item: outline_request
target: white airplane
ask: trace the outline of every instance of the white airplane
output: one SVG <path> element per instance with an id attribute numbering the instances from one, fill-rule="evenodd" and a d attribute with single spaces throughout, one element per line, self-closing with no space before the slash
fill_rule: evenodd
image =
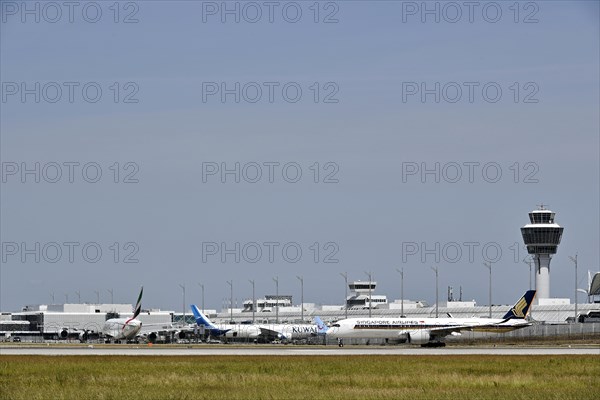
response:
<path id="1" fill-rule="evenodd" d="M 442 339 L 449 335 L 460 335 L 460 331 L 506 332 L 532 325 L 525 319 L 535 296 L 536 290 L 528 290 L 502 319 L 478 318 L 354 318 L 340 320 L 332 325 L 327 331 L 327 335 L 338 339 L 338 345 L 343 348 L 343 338 L 354 338 L 373 339 L 377 338 L 395 341 L 406 341 L 412 344 L 424 346 L 444 346 Z"/>
<path id="2" fill-rule="evenodd" d="M 143 287 L 142 287 L 135 307 L 133 316 L 130 318 L 114 318 L 106 320 L 102 330 L 102 333 L 106 336 L 111 338 L 114 340 L 129 340 L 135 338 L 142 328 L 142 322 L 136 318 L 141 313 L 141 301 L 143 293 Z"/>
<path id="3" fill-rule="evenodd" d="M 287 341 L 304 339 L 322 334 L 324 334 L 327 328 L 317 316 L 317 325 L 305 324 L 234 324 L 216 325 L 212 322 L 200 311 L 196 305 L 190 305 L 198 326 L 202 326 L 209 331 L 210 335 L 214 337 L 237 338 L 242 338 L 254 340 L 262 339 L 267 340 L 273 340 L 277 339 Z"/>

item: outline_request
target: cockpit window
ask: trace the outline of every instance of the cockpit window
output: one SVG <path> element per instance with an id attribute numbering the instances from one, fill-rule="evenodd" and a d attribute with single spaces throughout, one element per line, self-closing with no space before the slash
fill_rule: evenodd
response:
<path id="1" fill-rule="evenodd" d="M 339 329 L 340 325 L 341 324 L 333 324 L 332 327 L 338 327 Z"/>

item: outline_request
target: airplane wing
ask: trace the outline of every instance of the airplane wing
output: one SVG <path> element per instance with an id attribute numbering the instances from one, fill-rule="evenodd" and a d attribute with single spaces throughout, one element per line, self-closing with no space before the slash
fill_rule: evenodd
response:
<path id="1" fill-rule="evenodd" d="M 169 332 L 178 330 L 182 329 L 174 326 L 172 325 L 174 324 L 165 323 L 159 324 L 161 323 L 156 323 L 146 324 L 142 323 L 142 327 L 139 333 L 140 334 L 154 332 Z"/>
<path id="2" fill-rule="evenodd" d="M 142 329 L 138 332 L 138 336 L 148 339 L 150 341 L 154 341 L 158 336 L 165 335 L 169 335 L 173 334 L 178 339 L 183 339 L 188 338 L 195 334 L 194 328 L 189 326 L 175 326 L 172 324 L 163 324 L 155 323 L 153 324 L 143 324 Z"/>
<path id="3" fill-rule="evenodd" d="M 431 328 L 429 331 L 432 336 L 445 336 L 458 333 L 462 331 L 487 332 L 506 332 L 514 330 L 514 329 L 532 325 L 530 322 L 524 322 L 516 324 L 505 324 L 509 319 L 505 319 L 499 322 L 480 324 L 459 324 L 452 326 L 448 326 L 437 328 Z"/>
<path id="4" fill-rule="evenodd" d="M 281 332 L 263 327 L 259 327 L 260 329 L 260 335 L 269 338 L 274 338 L 278 339 L 285 338 L 285 337 Z"/>

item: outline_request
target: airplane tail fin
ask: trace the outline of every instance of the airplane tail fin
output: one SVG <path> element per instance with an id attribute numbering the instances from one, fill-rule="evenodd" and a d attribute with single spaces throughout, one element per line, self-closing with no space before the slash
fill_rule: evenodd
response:
<path id="1" fill-rule="evenodd" d="M 528 314 L 536 294 L 536 290 L 528 290 L 503 317 L 505 320 L 514 319 L 525 319 Z"/>
<path id="2" fill-rule="evenodd" d="M 326 334 L 329 328 L 328 327 L 321 319 L 320 317 L 316 316 L 315 317 L 315 322 L 317 326 L 317 334 L 322 335 L 322 334 Z"/>
<path id="3" fill-rule="evenodd" d="M 218 329 L 198 308 L 196 305 L 191 305 L 191 308 L 194 315 L 196 321 L 198 326 L 203 326 L 210 329 Z"/>
<path id="4" fill-rule="evenodd" d="M 134 319 L 140 314 L 141 310 L 141 304 L 143 292 L 143 287 L 142 285 L 137 301 L 134 311 L 134 315 L 133 315 L 132 319 Z"/>

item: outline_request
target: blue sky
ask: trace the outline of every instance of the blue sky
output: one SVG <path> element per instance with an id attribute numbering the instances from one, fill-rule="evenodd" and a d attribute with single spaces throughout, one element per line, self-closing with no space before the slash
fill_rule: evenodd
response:
<path id="1" fill-rule="evenodd" d="M 403 242 L 451 250 L 454 243 L 479 242 L 474 259 L 447 254 L 439 261 L 441 298 L 447 285 L 463 287 L 464 297 L 487 303 L 487 274 L 480 249 L 487 243 L 503 249 L 494 267 L 494 303 L 509 304 L 529 286 L 519 228 L 528 222 L 527 213 L 543 201 L 557 214 L 557 222 L 565 227 L 562 243 L 551 264 L 551 294 L 557 297 L 573 297 L 573 268 L 568 255 L 580 254 L 580 288 L 585 284 L 584 271 L 599 269 L 599 11 L 597 2 L 520 2 L 517 24 L 513 2 L 497 2 L 503 15 L 493 24 L 480 11 L 491 2 L 479 2 L 471 24 L 466 14 L 456 23 L 417 16 L 402 13 L 417 2 L 320 2 L 319 23 L 314 23 L 314 2 L 297 2 L 303 18 L 291 24 L 278 11 L 291 2 L 277 2 L 273 24 L 265 16 L 255 23 L 204 15 L 202 10 L 222 2 L 120 2 L 119 23 L 114 22 L 113 2 L 94 3 L 103 13 L 98 23 L 87 22 L 77 7 L 71 24 L 66 9 L 55 24 L 41 2 L 39 24 L 28 14 L 22 23 L 20 3 L 3 2 L 0 44 L 2 93 L 0 157 L 6 168 L 62 165 L 63 177 L 56 184 L 7 174 L 0 196 L 3 255 L 0 301 L 2 310 L 15 310 L 26 304 L 48 302 L 53 292 L 58 302 L 80 290 L 83 301 L 94 301 L 96 289 L 107 302 L 107 288 L 114 288 L 116 301 L 132 302 L 140 283 L 146 286 L 145 306 L 180 310 L 180 283 L 186 282 L 188 301 L 200 301 L 199 281 L 205 284 L 207 307 L 219 308 L 229 293 L 226 281 L 233 279 L 237 302 L 252 296 L 248 279 L 255 279 L 257 295 L 275 291 L 272 277 L 279 276 L 280 292 L 300 297 L 297 275 L 305 277 L 305 301 L 326 304 L 342 302 L 342 271 L 352 279 L 367 279 L 363 271 L 372 271 L 382 293 L 398 298 L 399 275 L 394 269 L 405 267 L 405 296 L 434 302 L 433 256 L 403 255 Z M 273 242 L 298 244 L 303 253 L 298 263 L 287 262 L 279 252 L 272 263 L 265 254 L 258 263 L 204 255 L 202 243 L 240 244 Z M 217 174 L 202 179 L 203 166 L 215 163 L 233 168 L 236 162 L 251 168 L 256 162 L 264 168 L 260 182 L 222 182 Z M 202 93 L 207 82 L 228 85 L 255 83 L 264 90 L 260 101 L 239 100 Z M 56 263 L 23 254 L 22 242 L 30 248 L 56 243 L 79 242 L 73 263 L 64 252 Z M 452 184 L 450 179 L 401 175 L 409 163 L 430 168 L 462 166 L 462 178 Z M 65 163 L 97 163 L 103 174 L 97 183 L 87 183 L 77 169 L 73 184 L 67 181 Z M 303 171 L 299 183 L 288 183 L 277 168 L 273 183 L 267 181 L 265 162 L 293 163 Z M 431 89 L 440 83 L 440 97 L 402 94 L 412 82 Z M 84 260 L 79 249 L 86 243 L 97 243 L 103 254 L 97 263 Z M 80 89 L 89 82 L 103 90 L 98 102 L 86 102 Z M 280 89 L 287 84 L 303 89 L 296 103 L 286 102 Z M 487 101 L 481 90 L 486 84 L 503 90 L 497 102 Z M 40 103 L 30 94 L 23 100 L 14 88 L 33 88 L 40 83 Z M 61 98 L 53 104 L 52 84 L 44 94 L 41 88 L 55 81 L 63 89 Z M 477 163 L 473 182 L 468 182 L 466 163 Z M 269 103 L 265 82 L 275 82 L 274 101 Z M 337 263 L 323 263 L 324 256 L 335 248 Z M 75 82 L 73 102 L 69 102 L 66 82 Z M 469 102 L 466 81 L 475 86 L 473 102 Z M 321 182 L 335 168 L 337 183 Z M 456 85 L 463 90 L 458 102 L 451 102 Z M 338 23 L 323 23 L 324 16 L 332 12 Z M 133 249 L 137 263 L 122 262 Z M 122 23 L 131 12 L 138 23 Z M 316 162 L 320 171 L 318 184 L 313 182 Z M 122 183 L 129 172 L 138 183 Z M 120 171 L 117 184 L 113 183 L 116 162 Z M 483 165 L 491 166 L 490 175 L 482 176 Z M 503 173 L 495 184 L 491 171 Z M 128 93 L 138 102 L 122 102 Z M 338 102 L 323 102 L 327 93 Z M 316 263 L 314 243 L 321 249 Z M 118 86 L 119 102 L 113 101 Z"/>

